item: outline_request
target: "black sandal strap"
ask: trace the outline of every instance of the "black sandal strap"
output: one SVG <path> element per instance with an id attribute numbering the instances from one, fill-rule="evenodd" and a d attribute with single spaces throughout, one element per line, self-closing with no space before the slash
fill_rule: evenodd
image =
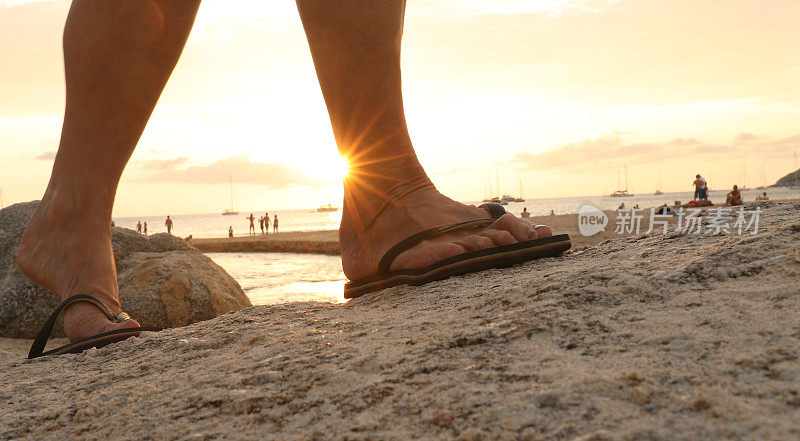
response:
<path id="1" fill-rule="evenodd" d="M 401 241 L 388 250 L 381 259 L 378 266 L 378 274 L 386 274 L 390 272 L 390 267 L 396 257 L 405 251 L 432 237 L 459 229 L 489 225 L 506 213 L 503 207 L 498 204 L 490 203 L 480 205 L 480 208 L 486 208 L 493 217 L 462 222 L 430 229 L 417 233 Z"/>
<path id="2" fill-rule="evenodd" d="M 127 314 L 123 313 L 116 315 L 112 314 L 110 310 L 101 302 L 95 298 L 87 295 L 75 295 L 63 301 L 53 312 L 41 329 L 31 347 L 28 358 L 34 358 L 41 355 L 46 345 L 53 328 L 62 310 L 68 306 L 76 302 L 88 302 L 93 304 L 99 308 L 111 321 L 118 322 L 130 318 Z"/>
<path id="3" fill-rule="evenodd" d="M 499 204 L 490 202 L 491 203 L 486 203 L 479 206 L 479 208 L 484 208 L 488 210 L 491 214 L 493 218 L 497 219 L 503 216 L 506 212 L 503 206 Z"/>

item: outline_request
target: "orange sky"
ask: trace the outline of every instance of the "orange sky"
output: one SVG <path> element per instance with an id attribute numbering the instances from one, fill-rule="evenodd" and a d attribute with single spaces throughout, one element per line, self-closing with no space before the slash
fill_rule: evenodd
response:
<path id="1" fill-rule="evenodd" d="M 634 192 L 652 193 L 660 172 L 665 191 L 689 190 L 694 173 L 701 172 L 715 189 L 741 182 L 744 165 L 750 187 L 773 182 L 793 169 L 793 151 L 800 151 L 800 6 L 796 0 L 703 2 L 692 0 L 409 0 L 403 56 L 405 101 L 412 138 L 423 163 L 441 190 L 464 202 L 485 197 L 488 172 L 500 172 L 502 193 L 518 193 L 521 178 L 527 198 L 606 194 L 617 188 L 617 171 L 627 164 Z M 240 209 L 305 208 L 338 201 L 341 168 L 303 33 L 293 2 L 268 2 L 253 0 L 205 0 L 183 56 L 124 175 L 114 215 L 217 212 L 228 206 L 227 176 L 232 174 Z M 5 204 L 39 198 L 44 191 L 57 144 L 64 101 L 60 40 L 69 1 L 0 0 L 0 186 Z"/>

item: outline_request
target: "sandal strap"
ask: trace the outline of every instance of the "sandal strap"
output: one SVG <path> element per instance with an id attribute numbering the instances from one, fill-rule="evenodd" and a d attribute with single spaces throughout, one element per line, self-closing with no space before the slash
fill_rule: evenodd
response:
<path id="1" fill-rule="evenodd" d="M 111 321 L 116 322 L 124 321 L 131 318 L 126 313 L 114 314 L 101 302 L 92 296 L 86 295 L 75 295 L 64 300 L 53 312 L 43 326 L 33 343 L 30 350 L 28 358 L 35 358 L 42 354 L 54 326 L 62 310 L 73 303 L 80 302 L 86 302 L 91 303 L 99 308 Z"/>
<path id="2" fill-rule="evenodd" d="M 491 203 L 485 203 L 478 208 L 486 208 L 493 217 L 467 221 L 449 225 L 437 227 L 422 231 L 406 238 L 395 245 L 386 252 L 381 259 L 378 266 L 378 273 L 384 275 L 389 273 L 391 265 L 398 255 L 407 250 L 432 237 L 464 228 L 470 228 L 490 225 L 507 212 L 500 204 Z"/>

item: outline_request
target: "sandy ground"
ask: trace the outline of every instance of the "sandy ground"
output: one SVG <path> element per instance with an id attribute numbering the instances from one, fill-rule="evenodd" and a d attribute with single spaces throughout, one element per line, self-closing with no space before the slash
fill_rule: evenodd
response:
<path id="1" fill-rule="evenodd" d="M 207 253 L 214 252 L 283 252 L 340 255 L 340 248 L 337 230 L 326 230 L 324 231 L 276 233 L 267 235 L 247 236 L 228 238 L 199 238 L 193 239 L 188 243 L 199 251 Z"/>
<path id="2" fill-rule="evenodd" d="M 764 203 L 759 234 L 703 236 L 673 233 L 615 239 L 556 258 L 545 259 L 502 270 L 493 270 L 416 287 L 396 287 L 342 304 L 300 303 L 253 307 L 183 328 L 152 334 L 81 354 L 25 361 L 7 351 L 0 361 L 0 439 L 247 439 L 306 440 L 448 439 L 573 440 L 800 440 L 800 203 Z"/>

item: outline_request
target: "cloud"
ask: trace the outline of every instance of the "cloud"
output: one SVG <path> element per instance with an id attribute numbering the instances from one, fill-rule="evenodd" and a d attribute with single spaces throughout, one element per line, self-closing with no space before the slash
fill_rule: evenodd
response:
<path id="1" fill-rule="evenodd" d="M 31 3 L 39 3 L 52 2 L 55 0 L 0 0 L 0 7 L 10 7 L 23 5 Z"/>
<path id="2" fill-rule="evenodd" d="M 421 3 L 421 8 L 456 15 L 477 15 L 543 13 L 556 16 L 566 10 L 578 10 L 594 12 L 598 12 L 608 5 L 616 2 L 612 0 L 484 0 L 428 0 Z"/>
<path id="3" fill-rule="evenodd" d="M 184 157 L 175 158 L 166 160 L 148 160 L 138 161 L 137 164 L 140 168 L 147 170 L 172 170 L 182 168 L 188 164 L 188 158 Z"/>
<path id="4" fill-rule="evenodd" d="M 53 160 L 56 156 L 57 151 L 49 151 L 44 153 L 43 153 L 34 157 L 35 160 Z"/>
<path id="5" fill-rule="evenodd" d="M 744 133 L 736 136 L 731 144 L 715 144 L 692 138 L 677 138 L 663 142 L 625 144 L 620 137 L 610 136 L 568 144 L 559 148 L 537 154 L 531 153 L 520 153 L 514 156 L 510 164 L 516 164 L 520 169 L 535 170 L 557 170 L 571 172 L 578 172 L 593 169 L 618 167 L 622 164 L 643 164 L 677 160 L 682 161 L 710 161 L 724 159 L 744 159 L 750 157 L 757 157 L 763 160 L 790 157 L 793 150 L 800 142 L 800 135 L 776 139 Z"/>
<path id="6" fill-rule="evenodd" d="M 266 186 L 270 188 L 284 188 L 295 185 L 306 186 L 315 186 L 329 183 L 310 176 L 296 168 L 285 164 L 275 163 L 270 164 L 251 162 L 247 156 L 238 156 L 219 160 L 209 165 L 183 167 L 187 162 L 186 158 L 177 158 L 160 161 L 145 161 L 145 166 L 156 171 L 141 179 L 150 182 L 173 183 L 208 184 L 226 183 L 230 176 L 236 183 L 240 183 Z"/>

